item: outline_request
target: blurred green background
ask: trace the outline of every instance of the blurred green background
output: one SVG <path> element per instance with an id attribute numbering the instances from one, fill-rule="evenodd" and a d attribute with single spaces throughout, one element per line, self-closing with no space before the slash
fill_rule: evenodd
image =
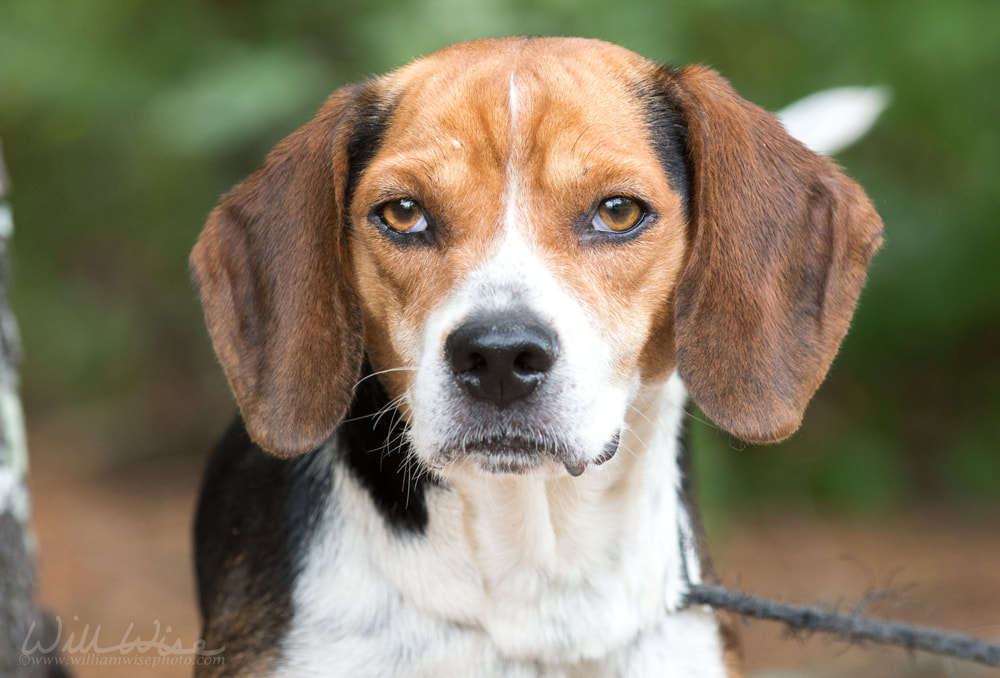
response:
<path id="1" fill-rule="evenodd" d="M 919 502 L 978 510 L 993 503 L 1000 487 L 1000 176 L 999 2 L 743 1 L 615 3 L 593 0 L 426 0 L 271 1 L 5 0 L 0 5 L 0 138 L 14 184 L 16 283 L 13 296 L 24 339 L 23 390 L 31 431 L 63 431 L 94 466 L 128 464 L 142 458 L 204 454 L 233 409 L 220 369 L 215 365 L 186 268 L 186 256 L 217 196 L 256 168 L 272 145 L 310 117 L 331 90 L 460 40 L 517 33 L 598 36 L 665 63 L 706 62 L 723 73 L 745 97 L 773 111 L 816 90 L 839 85 L 887 85 L 893 92 L 892 104 L 866 139 L 837 158 L 867 189 L 887 224 L 887 244 L 876 260 L 854 326 L 800 433 L 778 447 L 746 448 L 707 426 L 696 425 L 699 476 L 710 511 L 738 508 L 745 502 L 805 502 L 827 511 L 898 511 Z"/>

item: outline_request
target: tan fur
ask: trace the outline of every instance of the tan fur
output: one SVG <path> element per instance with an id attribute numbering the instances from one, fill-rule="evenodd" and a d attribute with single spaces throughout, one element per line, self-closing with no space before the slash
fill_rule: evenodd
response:
<path id="1" fill-rule="evenodd" d="M 716 611 L 715 615 L 719 626 L 719 633 L 722 645 L 724 665 L 730 678 L 744 678 L 744 652 L 740 633 L 738 627 L 738 617 L 729 613 Z"/>

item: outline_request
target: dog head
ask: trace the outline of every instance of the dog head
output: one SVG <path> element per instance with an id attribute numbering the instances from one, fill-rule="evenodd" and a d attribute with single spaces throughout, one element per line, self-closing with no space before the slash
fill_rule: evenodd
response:
<path id="1" fill-rule="evenodd" d="M 833 164 L 790 137 L 773 116 L 740 98 L 720 76 L 705 67 L 664 68 L 614 45 L 589 40 L 512 38 L 456 44 L 380 79 L 335 91 L 316 117 L 275 147 L 259 171 L 226 195 L 210 217 L 190 259 L 211 336 L 251 435 L 262 447 L 282 456 L 314 449 L 332 434 L 349 408 L 366 354 L 405 420 L 413 452 L 431 468 L 471 467 L 492 473 L 564 468 L 574 474 L 613 455 L 629 406 L 642 387 L 664 383 L 676 369 L 701 409 L 720 427 L 749 442 L 774 442 L 796 430 L 847 329 L 871 257 L 881 241 L 882 223 L 862 190 Z"/>

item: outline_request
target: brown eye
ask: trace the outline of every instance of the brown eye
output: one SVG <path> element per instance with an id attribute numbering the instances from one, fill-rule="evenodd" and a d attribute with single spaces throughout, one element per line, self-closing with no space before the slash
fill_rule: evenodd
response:
<path id="1" fill-rule="evenodd" d="M 395 231 L 403 233 L 413 233 L 426 230 L 427 222 L 418 203 L 412 199 L 402 198 L 385 203 L 379 211 L 379 216 L 383 224 Z"/>
<path id="2" fill-rule="evenodd" d="M 591 225 L 598 231 L 611 232 L 625 232 L 636 226 L 642 219 L 644 215 L 643 209 L 635 200 L 622 196 L 615 196 L 605 200 L 600 204 Z"/>

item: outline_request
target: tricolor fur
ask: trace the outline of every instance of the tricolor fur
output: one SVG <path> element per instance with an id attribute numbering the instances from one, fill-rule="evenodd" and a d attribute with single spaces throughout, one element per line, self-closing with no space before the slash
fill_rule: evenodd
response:
<path id="1" fill-rule="evenodd" d="M 208 647 L 226 647 L 227 662 L 199 676 L 736 676 L 738 659 L 729 634 L 710 610 L 685 607 L 686 587 L 708 573 L 696 512 L 687 489 L 683 427 L 688 393 L 721 428 L 752 443 L 777 441 L 793 433 L 845 334 L 870 259 L 881 239 L 881 222 L 863 192 L 832 163 L 791 139 L 774 117 L 743 100 L 715 73 L 703 67 L 663 68 L 619 47 L 590 40 L 512 38 L 455 45 L 384 77 L 336 91 L 314 120 L 279 144 L 258 172 L 221 199 L 191 257 L 210 333 L 243 415 L 215 456 L 204 485 L 197 526 L 199 591 Z M 491 391 L 457 355 L 469 341 L 514 341 L 529 345 L 525 373 Z M 616 195 L 642 206 L 642 218 L 628 231 L 610 233 L 593 227 L 598 208 Z M 400 199 L 418 205 L 425 230 L 406 234 L 386 226 L 384 206 Z"/>

